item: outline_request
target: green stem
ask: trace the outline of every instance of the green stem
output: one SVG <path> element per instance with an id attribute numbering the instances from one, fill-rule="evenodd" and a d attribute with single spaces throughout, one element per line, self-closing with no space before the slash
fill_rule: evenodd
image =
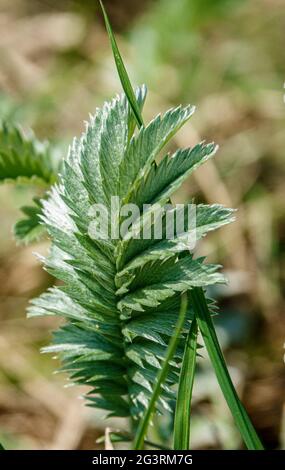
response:
<path id="1" fill-rule="evenodd" d="M 181 298 L 181 304 L 180 311 L 178 319 L 173 336 L 171 338 L 167 349 L 165 358 L 161 369 L 159 370 L 150 401 L 144 415 L 141 420 L 139 424 L 135 438 L 134 445 L 134 449 L 138 450 L 142 449 L 144 444 L 145 438 L 150 420 L 155 409 L 155 404 L 159 396 L 161 389 L 161 387 L 167 376 L 168 371 L 170 362 L 175 352 L 180 336 L 181 331 L 183 327 L 185 319 L 187 307 L 187 295 L 183 294 Z"/>
<path id="2" fill-rule="evenodd" d="M 197 337 L 198 329 L 196 317 L 194 317 L 188 334 L 184 352 L 180 375 L 174 422 L 174 450 L 188 450 L 190 441 L 190 420 L 192 393 L 195 373 L 197 346 Z"/>
<path id="3" fill-rule="evenodd" d="M 248 415 L 237 394 L 228 371 L 224 357 L 220 347 L 206 299 L 202 288 L 196 288 L 190 291 L 190 298 L 193 304 L 194 310 L 197 317 L 198 325 L 202 335 L 211 361 L 213 366 L 220 386 L 237 426 L 248 449 L 253 450 L 262 450 L 263 446 L 252 424 Z"/>

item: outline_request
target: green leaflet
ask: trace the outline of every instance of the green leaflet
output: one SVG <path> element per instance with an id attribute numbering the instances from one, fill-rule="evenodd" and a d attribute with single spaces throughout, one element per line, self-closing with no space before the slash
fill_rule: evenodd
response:
<path id="1" fill-rule="evenodd" d="M 125 276 L 126 272 L 130 273 L 135 268 L 144 264 L 149 261 L 167 258 L 189 249 L 188 238 L 189 232 L 195 228 L 195 235 L 197 242 L 208 233 L 234 220 L 234 210 L 217 204 L 213 205 L 205 205 L 201 204 L 196 206 L 195 211 L 196 219 L 195 226 L 191 226 L 191 220 L 189 220 L 187 210 L 184 214 L 184 231 L 180 233 L 175 233 L 173 239 L 166 239 L 166 232 L 168 223 L 172 221 L 171 217 L 167 220 L 166 212 L 163 212 L 162 220 L 163 220 L 163 240 L 157 240 L 153 238 L 143 240 L 143 231 L 148 222 L 150 214 L 155 214 L 155 206 L 149 210 L 147 214 L 143 214 L 139 220 L 133 224 L 132 229 L 133 236 L 123 238 L 119 243 L 117 247 L 117 265 L 119 271 L 116 277 L 117 286 L 123 285 L 121 279 Z M 155 219 L 151 219 L 151 228 L 153 229 Z M 175 217 L 178 211 L 174 208 L 172 212 Z M 120 270 L 121 265 L 125 266 L 124 270 Z M 140 239 L 135 239 L 137 234 Z"/>
<path id="2" fill-rule="evenodd" d="M 45 232 L 45 227 L 41 223 L 41 216 L 42 204 L 39 198 L 33 198 L 34 206 L 24 206 L 20 209 L 26 217 L 18 221 L 15 225 L 13 229 L 14 235 L 16 240 L 27 244 L 31 242 L 39 239 Z"/>
<path id="3" fill-rule="evenodd" d="M 56 181 L 56 174 L 48 147 L 34 138 L 30 138 L 24 137 L 23 133 L 16 127 L 12 127 L 2 123 L 0 130 L 0 182 L 32 183 L 43 187 L 48 186 Z"/>
<path id="4" fill-rule="evenodd" d="M 54 157 L 50 147 L 45 143 L 40 142 L 33 136 L 26 137 L 18 127 L 13 126 L 3 123 L 0 128 L 0 183 L 30 184 L 41 187 L 45 190 L 49 188 L 57 179 L 58 163 Z M 21 207 L 21 210 L 26 217 L 18 221 L 13 228 L 15 238 L 18 242 L 27 244 L 40 238 L 45 232 L 45 228 L 40 223 L 42 204 L 40 198 L 34 198 L 33 205 Z"/>
<path id="5" fill-rule="evenodd" d="M 214 144 L 205 144 L 202 142 L 192 148 L 180 149 L 174 155 L 165 157 L 159 165 L 152 164 L 149 171 L 146 175 L 146 177 L 141 179 L 133 194 L 131 194 L 129 200 L 135 203 L 141 208 L 143 204 L 152 204 L 156 203 L 165 204 L 169 198 L 189 175 L 197 168 L 215 154 L 218 147 Z"/>
<path id="6" fill-rule="evenodd" d="M 148 170 L 150 165 L 155 159 L 159 153 L 175 134 L 189 119 L 195 111 L 195 107 L 190 105 L 184 108 L 181 106 L 169 110 L 162 116 L 159 115 L 155 118 L 145 127 L 141 127 L 137 136 L 133 137 L 121 162 L 119 170 L 119 195 L 125 200 L 129 202 L 130 192 L 135 190 L 140 179 L 144 177 Z"/>
<path id="7" fill-rule="evenodd" d="M 142 269 L 137 271 L 128 287 L 128 292 L 118 303 L 118 308 L 123 314 L 121 318 L 132 310 L 144 312 L 144 307 L 156 307 L 163 301 L 174 295 L 177 292 L 182 292 L 192 287 L 203 286 L 218 283 L 225 283 L 224 277 L 221 274 L 216 272 L 218 267 L 217 265 L 203 264 L 201 259 L 194 260 L 190 255 L 177 261 L 172 258 L 162 262 L 149 263 Z"/>

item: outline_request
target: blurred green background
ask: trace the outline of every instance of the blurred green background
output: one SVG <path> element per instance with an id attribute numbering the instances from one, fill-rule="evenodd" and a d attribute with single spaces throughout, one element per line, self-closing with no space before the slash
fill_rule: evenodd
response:
<path id="1" fill-rule="evenodd" d="M 268 448 L 285 448 L 284 363 L 285 322 L 284 317 L 285 239 L 285 106 L 284 102 L 285 58 L 285 3 L 281 0 L 104 0 L 118 37 L 118 41 L 134 84 L 146 83 L 149 89 L 145 112 L 146 119 L 172 105 L 189 103 L 197 105 L 196 115 L 176 137 L 176 146 L 189 146 L 203 139 L 218 142 L 220 149 L 214 161 L 210 161 L 183 185 L 175 199 L 215 202 L 238 208 L 237 221 L 201 243 L 197 250 L 223 265 L 229 280 L 229 286 L 213 290 L 212 295 L 218 299 L 222 310 L 216 322 L 233 378 L 259 434 Z M 38 137 L 52 141 L 59 155 L 64 155 L 73 136 L 81 133 L 89 113 L 121 89 L 96 0 L 0 0 L 0 119 L 20 124 L 24 130 L 32 127 Z M 0 441 L 9 449 L 91 449 L 99 446 L 94 442 L 104 431 L 103 413 L 85 407 L 77 397 L 83 390 L 64 386 L 67 382 L 63 375 L 52 374 L 59 364 L 49 356 L 40 354 L 38 350 L 49 342 L 57 321 L 49 318 L 26 320 L 25 311 L 28 300 L 52 284 L 53 280 L 43 271 L 33 252 L 47 252 L 48 240 L 27 247 L 16 246 L 10 229 L 19 216 L 19 207 L 35 195 L 34 190 L 6 185 L 0 187 L 0 323 Z M 203 354 L 194 391 L 193 448 L 241 448 L 242 444 L 218 389 L 205 352 Z M 167 416 L 159 420 L 153 434 L 167 446 L 171 421 Z M 126 428 L 124 420 L 109 420 L 108 426 Z"/>

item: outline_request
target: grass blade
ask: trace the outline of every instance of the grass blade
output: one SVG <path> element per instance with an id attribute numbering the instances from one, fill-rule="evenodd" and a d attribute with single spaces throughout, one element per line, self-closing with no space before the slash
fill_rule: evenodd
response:
<path id="1" fill-rule="evenodd" d="M 211 316 L 210 312 L 208 308 L 204 293 L 201 288 L 196 288 L 190 291 L 190 297 L 193 304 L 194 310 L 197 317 L 198 325 L 204 340 L 206 347 L 220 386 L 237 426 L 248 449 L 253 450 L 262 450 L 263 448 L 262 444 L 250 420 L 246 411 L 239 398 L 235 389 L 228 371 L 224 357 L 220 347 Z"/>
<path id="2" fill-rule="evenodd" d="M 116 40 L 112 30 L 110 22 L 102 1 L 100 0 L 100 3 L 104 18 L 114 57 L 119 77 L 124 91 L 126 95 L 135 117 L 138 127 L 143 126 L 143 120 L 140 109 L 137 102 L 129 77 L 121 56 L 120 52 L 118 48 Z"/>
<path id="3" fill-rule="evenodd" d="M 167 349 L 165 358 L 162 367 L 159 372 L 156 379 L 154 386 L 152 395 L 147 409 L 139 424 L 136 435 L 134 445 L 134 449 L 138 450 L 142 449 L 144 444 L 149 422 L 151 418 L 155 408 L 155 404 L 160 394 L 161 386 L 165 379 L 168 373 L 169 363 L 173 357 L 176 349 L 181 331 L 184 324 L 187 307 L 187 295 L 183 294 L 181 298 L 181 305 L 179 315 L 173 336 L 171 338 Z"/>
<path id="4" fill-rule="evenodd" d="M 188 335 L 185 347 L 180 375 L 174 422 L 174 450 L 189 450 L 190 434 L 190 419 L 192 394 L 195 372 L 196 360 L 198 327 L 196 318 L 194 316 Z"/>

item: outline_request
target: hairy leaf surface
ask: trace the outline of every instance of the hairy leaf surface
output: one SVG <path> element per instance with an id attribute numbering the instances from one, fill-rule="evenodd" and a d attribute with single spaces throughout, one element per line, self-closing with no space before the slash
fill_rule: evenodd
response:
<path id="1" fill-rule="evenodd" d="M 180 294 L 197 286 L 202 287 L 225 281 L 216 265 L 206 264 L 204 258 L 195 258 L 188 248 L 187 233 L 177 234 L 171 239 L 166 238 L 167 221 L 163 219 L 162 240 L 151 236 L 148 240 L 138 239 L 145 221 L 142 209 L 144 204 L 163 205 L 189 174 L 215 153 L 216 145 L 201 143 L 190 149 L 178 150 L 171 158 L 168 154 L 157 166 L 155 159 L 167 143 L 194 112 L 194 106 L 172 108 L 162 116 L 157 116 L 146 126 L 135 132 L 135 118 L 123 93 L 104 105 L 91 117 L 81 138 L 75 139 L 63 164 L 60 179 L 52 189 L 48 198 L 42 201 L 43 213 L 42 220 L 52 241 L 50 253 L 44 261 L 45 268 L 63 284 L 51 289 L 33 302 L 29 310 L 30 316 L 55 315 L 65 318 L 66 322 L 55 334 L 53 345 L 45 350 L 61 355 L 63 370 L 69 373 L 74 382 L 90 386 L 86 397 L 89 405 L 105 409 L 110 416 L 140 416 L 151 398 L 154 382 L 163 360 L 169 339 L 173 335 L 180 307 Z M 95 240 L 89 229 L 97 215 L 93 212 L 94 204 L 103 204 L 111 217 L 111 196 L 116 196 L 121 204 L 127 202 L 136 203 L 140 211 L 138 220 L 133 221 L 126 236 Z M 172 384 L 177 383 L 187 331 L 194 314 L 189 302 L 176 353 L 170 363 L 169 371 L 157 404 L 158 411 L 169 407 L 169 401 L 173 396 Z M 201 238 L 209 232 L 231 221 L 233 217 L 232 211 L 219 205 L 199 205 L 196 210 L 197 239 Z M 134 92 L 141 110 L 145 99 L 146 87 L 141 87 Z M 120 229 L 125 218 L 112 216 L 112 224 Z M 185 224 L 189 222 L 185 213 Z"/>

